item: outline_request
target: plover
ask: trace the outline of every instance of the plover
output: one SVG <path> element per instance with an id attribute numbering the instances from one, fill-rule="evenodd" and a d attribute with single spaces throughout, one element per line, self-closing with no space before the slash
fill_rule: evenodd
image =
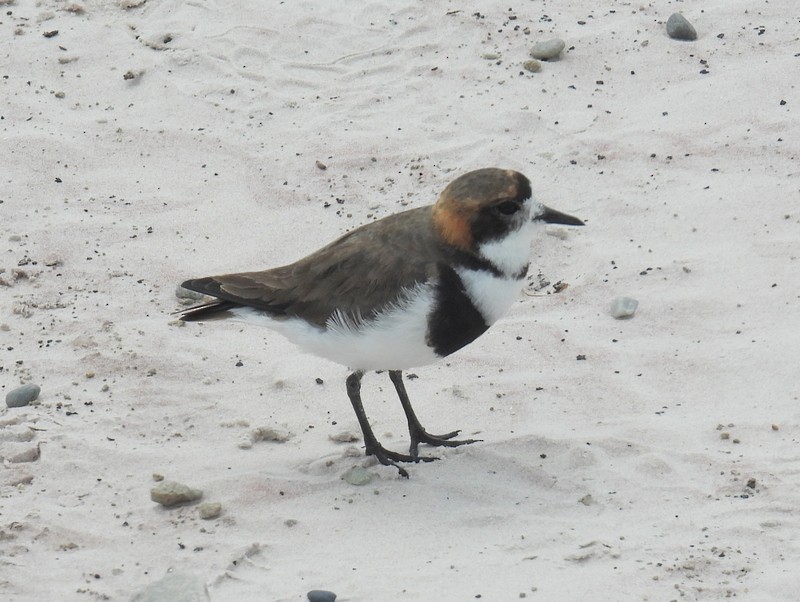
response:
<path id="1" fill-rule="evenodd" d="M 292 264 L 263 271 L 237 273 L 186 280 L 181 286 L 217 298 L 209 303 L 187 309 L 179 316 L 186 321 L 232 318 L 265 325 L 283 334 L 302 349 L 353 369 L 346 381 L 346 390 L 363 433 L 366 454 L 375 456 L 381 464 L 395 466 L 403 477 L 409 474 L 397 463 L 434 460 L 418 454 L 418 444 L 453 447 L 476 442 L 472 439 L 456 439 L 459 430 L 440 435 L 428 434 L 416 416 L 404 386 L 402 370 L 435 362 L 474 341 L 506 312 L 521 292 L 529 265 L 530 246 L 542 224 L 584 225 L 581 220 L 550 208 L 533 199 L 529 180 L 517 171 L 487 168 L 466 173 L 449 183 L 434 204 L 394 214 L 351 231 L 326 246 Z M 387 370 L 407 419 L 410 441 L 409 454 L 388 450 L 379 443 L 371 428 L 361 400 L 361 381 L 365 372 Z"/>

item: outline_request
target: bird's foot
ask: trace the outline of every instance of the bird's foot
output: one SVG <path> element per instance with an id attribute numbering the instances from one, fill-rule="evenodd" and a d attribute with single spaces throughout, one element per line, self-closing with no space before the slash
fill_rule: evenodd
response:
<path id="1" fill-rule="evenodd" d="M 425 456 L 421 457 L 404 454 L 388 450 L 379 444 L 374 444 L 366 447 L 366 455 L 373 455 L 382 465 L 395 467 L 401 476 L 407 478 L 409 477 L 408 472 L 396 463 L 401 462 L 432 462 L 438 458 Z"/>
<path id="2" fill-rule="evenodd" d="M 457 447 L 462 445 L 466 445 L 481 441 L 480 439 L 460 439 L 462 440 L 453 439 L 460 433 L 460 429 L 443 435 L 433 435 L 428 433 L 423 428 L 415 429 L 411 433 L 410 455 L 413 459 L 418 457 L 418 445 L 421 443 L 436 447 Z"/>

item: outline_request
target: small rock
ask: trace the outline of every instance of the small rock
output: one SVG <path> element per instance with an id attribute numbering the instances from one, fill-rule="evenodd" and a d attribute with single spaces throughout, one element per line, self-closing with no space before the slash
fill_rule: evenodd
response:
<path id="1" fill-rule="evenodd" d="M 146 587 L 144 590 L 133 596 L 130 602 L 208 602 L 210 598 L 205 583 L 190 573 L 171 573 Z"/>
<path id="2" fill-rule="evenodd" d="M 373 479 L 373 474 L 364 468 L 359 466 L 353 466 L 344 473 L 341 478 L 348 483 L 357 486 L 362 486 L 367 484 Z"/>
<path id="3" fill-rule="evenodd" d="M 546 60 L 552 59 L 558 57 L 564 49 L 566 45 L 564 41 L 558 38 L 554 38 L 552 39 L 539 42 L 534 45 L 530 52 L 530 56 L 535 59 Z"/>
<path id="4" fill-rule="evenodd" d="M 610 312 L 613 317 L 618 319 L 629 318 L 633 316 L 638 306 L 638 301 L 628 297 L 615 297 L 612 302 Z"/>
<path id="5" fill-rule="evenodd" d="M 593 498 L 591 494 L 587 494 L 583 496 L 577 501 L 582 504 L 586 506 L 591 506 L 594 502 Z"/>
<path id="6" fill-rule="evenodd" d="M 335 602 L 337 595 L 331 591 L 323 590 L 312 590 L 307 593 L 307 597 L 310 602 Z"/>
<path id="7" fill-rule="evenodd" d="M 757 484 L 757 482 L 755 478 L 749 478 L 747 482 L 746 486 L 751 489 L 755 489 Z"/>
<path id="8" fill-rule="evenodd" d="M 482 58 L 486 60 L 497 60 L 501 58 L 501 54 L 494 52 L 486 52 L 481 55 L 481 59 Z"/>
<path id="9" fill-rule="evenodd" d="M 325 171 L 323 170 L 327 170 L 327 165 L 324 163 L 318 160 L 315 161 L 315 166 L 319 169 Z"/>
<path id="10" fill-rule="evenodd" d="M 178 504 L 195 501 L 201 498 L 204 493 L 200 490 L 191 488 L 186 485 L 172 481 L 163 481 L 151 489 L 151 500 L 166 507 L 170 507 Z"/>
<path id="11" fill-rule="evenodd" d="M 541 64 L 538 60 L 534 59 L 530 59 L 523 63 L 523 68 L 528 71 L 534 73 L 541 71 Z"/>
<path id="12" fill-rule="evenodd" d="M 222 509 L 221 503 L 217 502 L 206 502 L 198 505 L 198 509 L 199 515 L 201 519 L 208 520 L 216 518 L 220 516 Z"/>
<path id="13" fill-rule="evenodd" d="M 6 401 L 7 407 L 12 408 L 23 407 L 27 405 L 38 398 L 41 389 L 37 384 L 28 383 L 10 391 L 6 395 Z"/>
<path id="14" fill-rule="evenodd" d="M 668 36 L 673 39 L 688 41 L 692 41 L 697 39 L 697 33 L 695 29 L 687 19 L 681 13 L 673 13 L 667 21 L 666 26 Z"/>

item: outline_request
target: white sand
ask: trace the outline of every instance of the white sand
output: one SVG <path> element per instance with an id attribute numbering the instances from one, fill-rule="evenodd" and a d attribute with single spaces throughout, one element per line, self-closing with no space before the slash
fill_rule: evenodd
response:
<path id="1" fill-rule="evenodd" d="M 0 279 L 0 394 L 29 381 L 42 386 L 39 404 L 0 413 L 0 597 L 4 600 L 125 600 L 172 569 L 205 581 L 212 600 L 302 600 L 311 588 L 335 590 L 341 601 L 448 600 L 796 600 L 800 581 L 800 412 L 797 367 L 800 355 L 798 29 L 794 0 L 626 3 L 582 0 L 519 3 L 389 2 L 148 1 L 126 11 L 117 2 L 3 1 L 0 7 Z M 176 284 L 188 277 L 274 266 L 299 258 L 348 229 L 404 208 L 431 203 L 444 185 L 465 170 L 485 166 L 518 168 L 531 178 L 539 200 L 587 220 L 584 229 L 553 228 L 532 253 L 533 273 L 570 284 L 561 294 L 523 297 L 489 333 L 445 362 L 417 370 L 408 391 L 431 432 L 457 428 L 485 440 L 468 448 L 433 452 L 441 461 L 410 467 L 410 481 L 379 465 L 371 484 L 356 488 L 339 479 L 348 467 L 366 462 L 328 437 L 358 428 L 344 390 L 345 368 L 301 353 L 275 333 L 224 323 L 172 325 Z M 402 451 L 407 445 L 402 411 L 385 374 L 364 379 L 366 409 L 385 445 Z M 201 489 L 224 507 L 221 518 L 202 521 L 195 505 L 166 510 L 148 499 L 154 472 Z M 566 39 L 567 51 L 536 74 L 519 72 L 533 42 L 555 36 Z M 691 44 L 667 39 L 663 22 L 682 9 L 701 35 Z M 294 433 L 289 442 L 238 447 L 252 429 L 264 426 Z M 641 301 L 633 320 L 614 321 L 607 308 L 617 294 Z M 12 464 L 8 458 L 39 446 L 39 460 Z M 54 253 L 63 265 L 43 265 Z"/>

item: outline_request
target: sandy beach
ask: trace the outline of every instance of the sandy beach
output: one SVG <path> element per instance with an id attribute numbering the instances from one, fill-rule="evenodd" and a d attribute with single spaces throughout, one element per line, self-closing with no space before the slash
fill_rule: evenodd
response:
<path id="1" fill-rule="evenodd" d="M 800 592 L 800 390 L 800 121 L 797 116 L 800 33 L 794 1 L 721 0 L 637 3 L 577 0 L 507 3 L 208 0 L 0 1 L 0 395 L 29 383 L 41 387 L 37 400 L 16 409 L 0 403 L 0 599 L 11 601 L 147 600 L 164 577 L 183 579 L 179 600 L 303 601 L 310 589 L 335 591 L 338 602 L 507 600 L 568 601 L 797 600 Z M 351 229 L 405 209 L 431 204 L 447 183 L 468 170 L 493 166 L 519 170 L 530 178 L 537 200 L 585 220 L 583 229 L 551 226 L 532 249 L 527 288 L 506 316 L 472 344 L 439 363 L 410 371 L 406 388 L 431 432 L 461 431 L 482 442 L 452 450 L 424 449 L 440 461 L 409 465 L 409 480 L 364 456 L 358 424 L 344 390 L 348 368 L 305 354 L 273 331 L 235 323 L 179 323 L 174 313 L 194 301 L 175 295 L 179 283 L 190 277 L 263 269 L 292 262 Z M 386 446 L 403 452 L 408 444 L 403 412 L 386 374 L 369 374 L 362 385 L 372 427 Z M 202 490 L 202 499 L 168 508 L 151 500 L 151 490 L 165 479 Z M 526 66 L 532 45 L 556 37 L 567 43 L 558 58 Z M 698 30 L 695 42 L 670 39 L 664 23 L 680 11 Z M 615 320 L 608 308 L 619 295 L 639 301 L 634 317 Z M 342 478 L 352 466 L 366 467 L 371 481 L 357 486 Z"/>

